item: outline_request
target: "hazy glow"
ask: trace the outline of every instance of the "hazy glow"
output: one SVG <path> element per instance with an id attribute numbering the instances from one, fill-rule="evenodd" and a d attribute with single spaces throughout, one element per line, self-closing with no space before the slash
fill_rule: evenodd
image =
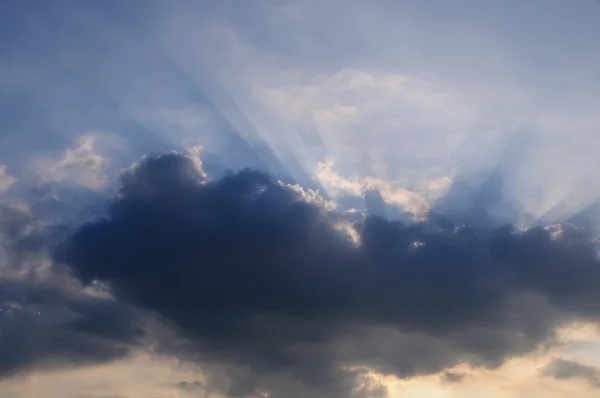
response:
<path id="1" fill-rule="evenodd" d="M 538 223 L 550 226 L 554 239 L 565 233 L 565 220 L 600 233 L 600 182 L 598 178 L 600 138 L 600 3 L 595 0 L 458 0 L 448 1 L 338 0 L 232 1 L 192 0 L 123 2 L 79 2 L 74 6 L 52 1 L 36 7 L 8 5 L 0 45 L 0 203 L 18 204 L 26 216 L 30 207 L 52 219 L 80 220 L 94 212 L 89 208 L 107 199 L 102 194 L 114 188 L 113 177 L 144 155 L 173 149 L 189 155 L 203 179 L 248 167 L 262 169 L 327 212 L 341 212 L 336 228 L 358 246 L 361 242 L 350 222 L 384 206 L 390 214 L 420 220 L 446 199 L 468 204 L 487 194 L 501 203 L 490 211 L 500 220 L 526 228 Z M 389 386 L 391 397 L 542 398 L 599 396 L 584 379 L 555 380 L 540 376 L 541 369 L 555 357 L 577 360 L 588 365 L 600 365 L 600 334 L 590 325 L 577 325 L 560 332 L 561 346 L 523 358 L 514 358 L 498 369 L 451 369 L 465 377 L 452 384 L 439 375 L 403 380 L 371 373 L 371 377 Z M 198 387 L 203 372 L 168 358 L 155 358 L 139 352 L 134 358 L 103 366 L 36 373 L 0 379 L 0 398 L 143 397 L 217 397 Z M 0 252 L 0 277 L 8 276 L 7 252 Z M 32 259 L 45 273 L 51 261 L 46 257 Z M 489 193 L 485 183 L 494 178 L 498 186 Z M 425 243 L 414 241 L 411 249 L 418 250 Z"/>

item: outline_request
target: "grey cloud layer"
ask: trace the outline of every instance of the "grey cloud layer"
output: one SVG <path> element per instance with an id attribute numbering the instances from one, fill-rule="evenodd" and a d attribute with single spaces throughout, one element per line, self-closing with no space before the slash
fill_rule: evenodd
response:
<path id="1" fill-rule="evenodd" d="M 108 217 L 82 226 L 61 248 L 60 256 L 85 283 L 98 279 L 109 284 L 119 300 L 153 311 L 184 332 L 189 344 L 164 346 L 165 350 L 190 359 L 243 365 L 250 376 L 236 378 L 240 383 L 229 388 L 229 395 L 248 396 L 259 391 L 272 391 L 277 398 L 287 391 L 274 375 L 299 380 L 319 396 L 380 395 L 381 389 L 354 390 L 354 381 L 362 372 L 345 370 L 350 366 L 365 366 L 402 377 L 436 373 L 463 361 L 475 366 L 498 366 L 508 357 L 537 350 L 553 339 L 556 328 L 576 319 L 596 320 L 600 312 L 597 288 L 600 276 L 595 243 L 581 230 L 573 227 L 535 228 L 520 233 L 509 227 L 491 229 L 457 226 L 439 217 L 421 224 L 407 225 L 370 216 L 352 226 L 362 242 L 357 246 L 337 227 L 342 217 L 302 200 L 297 191 L 273 182 L 267 175 L 248 170 L 207 182 L 187 157 L 171 154 L 145 160 L 122 177 L 119 196 L 111 203 Z"/>
<path id="2" fill-rule="evenodd" d="M 15 285 L 3 280 L 0 284 L 1 300 L 9 298 L 0 315 L 0 377 L 7 376 L 34 369 L 64 367 L 77 365 L 109 362 L 127 355 L 130 351 L 130 345 L 142 334 L 142 330 L 134 328 L 131 320 L 134 312 L 128 311 L 121 305 L 105 299 L 94 299 L 83 296 L 67 297 L 59 290 L 54 290 L 47 286 L 40 286 L 37 290 L 30 285 L 22 287 L 15 292 Z M 12 289 L 15 294 L 7 296 Z M 26 302 L 21 302 L 25 296 Z"/>

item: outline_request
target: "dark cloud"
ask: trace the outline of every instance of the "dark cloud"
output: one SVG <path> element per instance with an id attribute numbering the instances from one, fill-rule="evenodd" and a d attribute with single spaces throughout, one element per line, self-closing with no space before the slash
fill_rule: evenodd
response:
<path id="1" fill-rule="evenodd" d="M 70 366 L 108 362 L 128 355 L 131 347 L 142 335 L 141 329 L 135 325 L 135 311 L 109 299 L 68 294 L 54 286 L 36 286 L 32 283 L 25 284 L 14 281 L 0 280 L 0 302 L 2 306 L 0 314 L 0 377 L 9 376 L 20 372 L 43 368 L 54 368 L 58 366 Z"/>
<path id="2" fill-rule="evenodd" d="M 600 388 L 600 369 L 573 361 L 557 358 L 556 358 L 542 370 L 542 376 L 549 377 L 559 380 L 564 380 L 579 379 L 586 380 L 591 385 L 596 388 Z"/>
<path id="3" fill-rule="evenodd" d="M 595 320 L 600 312 L 600 273 L 595 244 L 580 230 L 569 226 L 516 231 L 511 228 L 458 227 L 439 217 L 420 224 L 409 225 L 372 216 L 353 224 L 361 244 L 356 245 L 337 227 L 343 218 L 301 200 L 297 192 L 273 182 L 268 176 L 248 169 L 207 183 L 184 156 L 172 154 L 146 159 L 123 176 L 118 196 L 110 205 L 108 217 L 83 226 L 61 247 L 60 256 L 86 284 L 98 279 L 108 284 L 118 299 L 154 312 L 181 331 L 186 344 L 165 344 L 165 351 L 198 361 L 231 364 L 230 396 L 249 396 L 268 389 L 274 397 L 295 397 L 291 384 L 300 383 L 318 396 L 384 396 L 384 387 L 358 381 L 371 380 L 355 365 L 402 377 L 438 373 L 459 363 L 491 367 L 501 365 L 506 358 L 542 349 L 553 340 L 556 327 L 580 319 Z"/>
<path id="4" fill-rule="evenodd" d="M 0 240 L 2 251 L 2 263 L 0 267 L 0 378 L 35 369 L 108 362 L 126 355 L 142 335 L 136 310 L 101 295 L 101 291 L 85 292 L 73 279 L 53 268 L 47 254 L 65 232 L 59 229 L 41 226 L 39 220 L 23 207 L 4 205 L 0 207 Z"/>

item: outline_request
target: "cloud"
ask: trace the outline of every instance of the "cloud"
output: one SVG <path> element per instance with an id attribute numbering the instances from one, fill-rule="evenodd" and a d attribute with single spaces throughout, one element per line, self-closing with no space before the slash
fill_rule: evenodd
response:
<path id="1" fill-rule="evenodd" d="M 200 174 L 203 179 L 205 179 L 208 177 L 203 167 L 203 163 L 200 157 L 200 154 L 203 148 L 200 146 L 192 146 L 187 149 L 188 153 L 188 155 L 193 162 L 197 170 Z"/>
<path id="2" fill-rule="evenodd" d="M 188 365 L 182 366 L 181 362 L 174 358 L 166 358 L 152 355 L 142 350 L 133 353 L 127 357 L 108 363 L 81 364 L 75 367 L 53 367 L 49 369 L 42 369 L 8 378 L 0 378 L 0 390 L 3 397 L 22 397 L 24 393 L 36 396 L 68 398 L 90 397 L 121 397 L 128 398 L 169 397 L 194 398 L 200 397 L 213 398 L 223 398 L 223 395 L 209 394 L 203 395 L 203 391 L 199 390 L 187 392 L 177 387 L 177 383 L 183 380 L 187 380 L 191 383 L 196 380 L 202 380 L 202 373 L 193 367 Z"/>
<path id="3" fill-rule="evenodd" d="M 164 343 L 162 350 L 188 360 L 225 367 L 224 371 L 234 382 L 224 391 L 231 396 L 247 396 L 267 391 L 274 397 L 381 396 L 381 391 L 356 392 L 364 369 L 405 378 L 438 373 L 462 363 L 477 367 L 498 367 L 508 358 L 542 350 L 554 341 L 558 327 L 583 318 L 594 322 L 600 314 L 597 286 L 600 281 L 600 271 L 595 243 L 580 229 L 563 226 L 559 235 L 551 228 L 512 229 L 460 226 L 438 219 L 408 225 L 370 215 L 352 224 L 359 243 L 337 226 L 338 216 L 306 200 L 299 191 L 271 180 L 268 175 L 250 170 L 232 173 L 218 180 L 205 180 L 190 158 L 173 153 L 157 157 L 148 157 L 122 175 L 118 196 L 111 202 L 107 218 L 83 225 L 61 248 L 59 256 L 85 284 L 98 280 L 107 284 L 117 300 L 154 312 L 182 332 L 183 339 Z"/>
<path id="4" fill-rule="evenodd" d="M 79 395 L 75 398 L 127 398 L 121 395 L 96 395 L 82 394 L 84 395 Z"/>
<path id="5" fill-rule="evenodd" d="M 536 139 L 525 160 L 508 168 L 503 192 L 490 190 L 492 195 L 507 193 L 535 218 L 559 207 L 561 220 L 596 199 L 599 191 L 594 176 L 597 164 L 598 125 L 597 42 L 588 38 L 598 37 L 597 3 L 534 1 L 514 6 L 498 3 L 490 8 L 462 0 L 432 6 L 424 2 L 289 1 L 283 6 L 268 2 L 231 8 L 226 2 L 150 2 L 131 22 L 128 4 L 72 8 L 56 2 L 34 9 L 16 5 L 6 26 L 19 41 L 5 45 L 7 52 L 0 63 L 3 110 L 0 156 L 20 183 L 29 155 L 62 148 L 80 131 L 119 131 L 138 155 L 184 141 L 209 143 L 222 165 L 236 169 L 250 165 L 297 178 L 276 177 L 295 185 L 281 188 L 303 197 L 303 205 L 317 212 L 321 224 L 314 228 L 342 236 L 332 258 L 348 252 L 349 263 L 372 271 L 377 294 L 389 294 L 408 323 L 399 326 L 376 311 L 369 319 L 351 299 L 340 327 L 345 333 L 333 333 L 317 321 L 313 327 L 334 342 L 313 344 L 326 355 L 324 365 L 363 362 L 402 374 L 392 358 L 415 358 L 404 340 L 439 348 L 438 355 L 478 363 L 482 349 L 473 354 L 456 340 L 468 326 L 502 336 L 523 336 L 523 312 L 530 311 L 535 325 L 539 308 L 549 310 L 547 330 L 587 308 L 582 318 L 594 317 L 589 298 L 573 302 L 578 293 L 569 290 L 571 280 L 551 269 L 554 279 L 530 266 L 507 271 L 489 254 L 493 235 L 484 212 L 493 211 L 494 221 L 513 221 L 522 214 L 503 216 L 514 207 L 484 195 L 485 206 L 457 208 L 461 220 L 475 229 L 426 220 L 416 226 L 377 221 L 374 215 L 397 220 L 406 206 L 426 214 L 430 199 L 413 185 L 443 175 L 451 176 L 493 160 L 508 135 L 532 131 Z M 470 312 L 457 320 L 463 322 L 454 335 L 422 327 L 405 313 L 408 305 L 438 308 L 435 291 L 448 289 L 437 276 L 470 294 L 471 280 L 493 279 L 491 293 L 500 283 L 519 291 L 501 315 L 488 315 L 505 327 L 480 327 Z M 3 218 L 2 272 L 16 273 L 21 277 L 55 272 L 44 242 L 66 233 L 30 222 L 9 232 L 18 217 L 33 217 L 17 210 Z M 106 187 L 109 164 L 99 162 L 99 175 L 85 168 L 87 154 L 74 148 L 56 156 L 50 155 L 39 171 L 61 202 L 46 200 L 47 212 L 82 221 L 78 207 L 90 197 L 69 197 L 56 185 L 76 185 L 82 191 Z M 311 191 L 301 178 L 329 153 L 335 160 L 336 174 L 360 189 L 340 191 L 340 197 L 355 192 L 371 215 L 364 220 L 361 212 L 353 213 L 357 222 L 338 227 L 338 220 L 350 216 L 335 214 L 332 199 L 320 186 Z M 452 264 L 452 274 L 437 256 L 421 275 L 385 273 L 411 294 L 392 293 L 381 276 L 384 263 L 397 272 L 411 268 L 413 258 L 457 247 L 472 256 Z M 254 350 L 231 344 L 232 355 L 210 354 L 210 358 L 243 358 L 237 362 L 251 365 L 257 385 L 285 391 L 259 364 L 276 362 L 259 351 L 282 343 L 275 339 Z M 117 202 L 162 199 L 166 190 L 182 185 L 149 180 L 124 194 Z M 365 226 L 378 222 L 387 233 L 378 236 L 384 243 L 389 235 L 409 236 L 413 228 L 424 230 L 408 237 L 409 259 L 391 243 L 366 251 L 376 240 Z M 157 252 L 176 252 L 168 263 L 202 262 L 212 270 L 204 252 L 192 253 L 174 240 L 173 247 L 156 244 Z M 551 248 L 565 243 L 575 232 L 569 230 L 554 239 L 555 230 L 531 230 L 509 234 L 518 243 L 535 233 L 549 236 Z M 198 344 L 214 347 L 210 338 L 169 315 Z M 373 343 L 375 336 L 397 342 L 409 355 Z M 194 314 L 193 308 L 179 311 L 179 300 L 172 307 L 158 306 L 161 314 Z M 470 262 L 486 264 L 482 275 L 462 272 Z M 340 267 L 345 278 L 353 281 L 366 274 L 352 271 L 357 267 Z M 498 301 L 471 304 L 494 309 L 509 296 L 498 293 Z M 350 289 L 341 284 L 363 303 L 370 303 L 361 289 Z M 353 324 L 365 325 L 367 339 L 359 340 Z M 311 252 L 311 242 L 294 252 L 303 264 L 302 254 Z M 235 213 L 220 218 L 236 226 L 241 217 Z M 300 368 L 292 366 L 284 378 L 290 384 Z M 567 277 L 588 272 L 576 267 L 565 271 Z M 202 170 L 211 171 L 211 161 L 204 152 Z M 512 339 L 500 352 L 515 353 Z M 334 372 L 338 386 L 351 381 Z M 381 350 L 382 362 L 365 353 Z M 506 327 L 511 314 L 517 318 L 514 328 Z M 196 301 L 189 282 L 183 291 Z M 472 234 L 475 244 L 463 243 L 465 235 Z M 180 206 L 178 200 L 166 201 L 169 208 Z M 183 201 L 193 215 L 199 208 Z M 108 214 L 105 223 L 113 226 L 116 219 Z M 184 267 L 179 279 L 192 278 Z M 91 153 L 105 157 L 95 145 Z M 316 282 L 308 280 L 305 287 L 313 289 Z M 195 243 L 194 233 L 182 235 Z M 0 192 L 7 180 L 0 175 Z M 105 279 L 115 285 L 112 273 Z M 30 203 L 32 213 L 41 209 Z"/>
<path id="6" fill-rule="evenodd" d="M 328 200 L 323 197 L 318 190 L 310 189 L 305 189 L 298 184 L 286 184 L 280 181 L 279 180 L 279 184 L 288 188 L 291 190 L 296 192 L 302 199 L 308 203 L 311 203 L 321 207 L 327 211 L 333 211 L 337 209 L 337 203 L 331 200 Z"/>
<path id="7" fill-rule="evenodd" d="M 131 324 L 132 311 L 127 311 L 125 307 L 110 300 L 82 295 L 67 295 L 59 288 L 48 286 L 25 285 L 12 281 L 0 280 L 0 287 L 3 291 L 0 300 L 2 307 L 0 311 L 0 377 L 14 376 L 20 372 L 61 367 L 70 367 L 78 365 L 104 363 L 125 357 L 130 353 L 130 347 L 141 334 L 141 330 L 134 328 Z"/>
<path id="8" fill-rule="evenodd" d="M 388 206 L 394 206 L 406 213 L 416 220 L 423 219 L 432 207 L 432 202 L 445 194 L 449 188 L 452 181 L 449 177 L 437 178 L 425 183 L 413 190 L 407 189 L 399 182 L 372 177 L 356 178 L 349 178 L 339 175 L 334 169 L 334 163 L 331 158 L 317 164 L 315 168 L 315 177 L 328 193 L 334 197 L 339 198 L 345 195 L 366 198 L 374 194 Z"/>
<path id="9" fill-rule="evenodd" d="M 442 373 L 441 378 L 442 381 L 448 383 L 458 383 L 462 381 L 467 375 L 465 373 L 455 372 L 445 371 L 447 372 Z"/>
<path id="10" fill-rule="evenodd" d="M 373 175 L 379 178 L 406 181 L 411 184 L 447 175 L 451 178 L 472 170 L 492 167 L 506 145 L 516 138 L 528 137 L 532 146 L 523 159 L 509 164 L 506 171 L 505 191 L 529 216 L 540 217 L 557 207 L 568 216 L 598 197 L 598 187 L 592 183 L 596 155 L 583 142 L 595 141 L 599 122 L 593 106 L 598 100 L 580 74 L 564 70 L 539 86 L 537 66 L 524 76 L 512 66 L 540 49 L 532 49 L 516 55 L 503 44 L 503 35 L 514 36 L 515 30 L 504 27 L 483 41 L 464 47 L 464 34 L 447 26 L 436 34 L 414 21 L 430 17 L 440 11 L 424 6 L 402 11 L 403 5 L 394 10 L 345 4 L 348 14 L 344 24 L 336 14 L 336 23 L 346 28 L 331 44 L 337 51 L 323 51 L 323 37 L 316 38 L 311 48 L 299 47 L 314 54 L 309 66 L 296 56 L 295 34 L 288 46 L 274 46 L 254 39 L 272 36 L 255 32 L 276 22 L 262 15 L 260 29 L 236 20 L 232 26 L 223 22 L 217 34 L 198 34 L 200 42 L 171 43 L 186 55 L 195 47 L 214 41 L 220 51 L 208 59 L 196 54 L 195 63 L 185 56 L 185 60 L 197 66 L 194 76 L 201 74 L 200 65 L 210 64 L 231 101 L 236 103 L 240 114 L 257 123 L 257 130 L 273 148 L 292 145 L 291 153 L 282 154 L 285 159 L 297 158 L 306 170 L 311 170 L 320 159 L 330 155 L 343 175 L 358 176 Z M 356 21 L 375 15 L 377 22 L 389 18 L 404 20 L 401 28 L 394 25 L 394 34 L 384 36 L 405 39 L 389 41 L 379 36 L 360 51 L 358 44 L 371 33 L 379 31 L 380 25 L 365 28 L 357 38 Z M 284 40 L 282 32 L 294 25 L 299 32 L 315 31 L 316 27 L 329 33 L 325 23 L 307 17 L 314 5 L 303 6 L 305 19 L 291 19 L 285 14 L 281 16 L 287 22 L 276 28 L 278 40 Z M 497 18 L 497 12 L 483 12 L 476 18 L 457 21 L 456 26 L 470 25 L 481 18 Z M 547 93 L 550 86 L 565 94 L 557 104 Z M 349 57 L 342 63 L 335 62 L 351 41 Z M 452 37 L 453 51 L 439 41 L 439 37 Z M 589 66 L 598 62 L 584 53 L 577 54 Z M 571 77 L 577 79 L 578 95 L 573 96 Z M 551 20 L 563 14 L 555 10 L 544 16 Z M 198 30 L 183 24 L 177 28 L 189 32 Z M 521 38 L 513 37 L 515 48 L 523 44 Z M 324 67 L 319 62 L 327 58 L 334 63 Z M 424 48 L 437 49 L 427 55 L 422 52 Z M 513 13 L 514 6 L 498 11 Z M 522 28 L 531 33 L 529 22 Z M 486 53 L 490 58 L 472 55 Z M 393 63 L 386 57 L 395 54 Z M 583 36 L 576 44 L 586 42 Z M 376 55 L 371 51 L 380 45 Z M 573 8 L 567 12 L 582 12 Z M 569 139 L 575 133 L 579 139 Z"/>
<path id="11" fill-rule="evenodd" d="M 0 207 L 0 249 L 2 253 L 0 265 L 1 276 L 13 276 L 17 273 L 34 275 L 47 267 L 47 247 L 49 243 L 65 237 L 58 234 L 59 230 L 47 234 L 40 222 L 23 203 L 2 203 Z"/>
<path id="12" fill-rule="evenodd" d="M 46 158 L 41 158 L 36 160 L 33 165 L 35 170 L 41 179 L 46 182 L 68 183 L 81 186 L 93 190 L 99 190 L 105 187 L 108 182 L 108 179 L 104 171 L 106 159 L 94 151 L 98 139 L 95 135 L 90 134 L 79 137 L 74 145 L 63 152 L 58 159 Z"/>
<path id="13" fill-rule="evenodd" d="M 6 173 L 6 166 L 2 164 L 0 164 L 0 193 L 7 191 L 12 185 L 15 181 L 15 178 Z"/>
<path id="14" fill-rule="evenodd" d="M 600 370 L 596 367 L 582 364 L 578 362 L 568 360 L 559 358 L 554 358 L 542 371 L 542 376 L 553 378 L 557 380 L 563 380 L 580 379 L 585 380 L 594 387 L 600 388 Z"/>
<path id="15" fill-rule="evenodd" d="M 65 236 L 60 229 L 47 227 L 25 208 L 2 204 L 0 208 L 0 243 L 2 262 L 0 266 L 0 378 L 34 370 L 109 362 L 127 356 L 143 333 L 138 326 L 139 318 L 136 310 L 113 300 L 96 289 L 85 289 L 75 280 L 54 267 L 49 256 L 58 240 Z"/>

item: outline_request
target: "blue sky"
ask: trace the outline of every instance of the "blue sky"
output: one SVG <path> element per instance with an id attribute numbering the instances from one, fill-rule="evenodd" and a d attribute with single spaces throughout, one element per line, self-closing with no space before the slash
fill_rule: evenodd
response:
<path id="1" fill-rule="evenodd" d="M 402 1 L 326 1 L 259 1 L 250 3 L 206 1 L 144 2 L 9 2 L 4 7 L 1 63 L 2 79 L 1 157 L 13 174 L 22 174 L 31 158 L 68 148 L 82 134 L 94 132 L 115 137 L 119 150 L 110 156 L 123 165 L 148 152 L 202 144 L 220 169 L 250 166 L 268 170 L 290 180 L 311 184 L 315 165 L 329 156 L 340 174 L 347 177 L 376 176 L 400 181 L 408 186 L 443 177 L 456 178 L 501 168 L 508 196 L 535 219 L 559 205 L 570 208 L 559 213 L 572 213 L 597 197 L 599 187 L 593 181 L 598 125 L 600 51 L 598 47 L 600 4 L 593 0 L 554 1 Z"/>
<path id="2" fill-rule="evenodd" d="M 307 195 L 332 202 L 343 215 L 364 212 L 407 221 L 422 220 L 431 210 L 461 223 L 495 225 L 511 223 L 520 228 L 570 221 L 586 226 L 593 236 L 600 234 L 600 182 L 597 178 L 600 138 L 600 2 L 595 0 L 316 0 L 28 1 L 6 0 L 0 6 L 0 192 L 2 202 L 24 204 L 50 222 L 78 224 L 103 212 L 102 205 L 114 192 L 119 172 L 146 155 L 176 150 L 189 155 L 210 179 L 249 167 L 267 172 L 285 183 L 319 191 Z M 439 384 L 424 379 L 423 390 L 413 396 L 426 396 Z M 484 374 L 485 385 L 497 386 L 497 376 Z M 496 396 L 519 397 L 505 391 Z"/>

